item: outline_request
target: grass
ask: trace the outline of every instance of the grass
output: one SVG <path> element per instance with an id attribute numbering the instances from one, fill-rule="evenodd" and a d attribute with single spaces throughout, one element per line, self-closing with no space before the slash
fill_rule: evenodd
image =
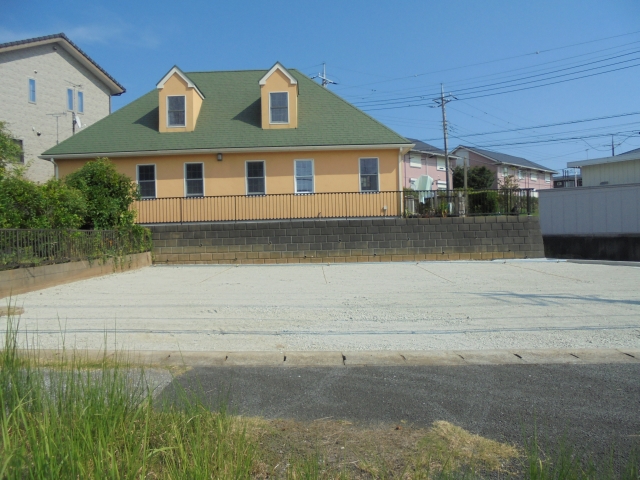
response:
<path id="1" fill-rule="evenodd" d="M 9 314 L 4 347 L 0 353 L 0 478 L 15 479 L 103 479 L 218 479 L 271 478 L 292 479 L 392 479 L 468 479 L 485 478 L 576 479 L 616 478 L 638 480 L 638 457 L 632 457 L 620 467 L 614 467 L 614 462 L 599 467 L 565 446 L 546 456 L 535 432 L 519 447 L 481 437 L 449 423 L 440 421 L 425 429 L 405 424 L 366 427 L 331 418 L 308 422 L 241 417 L 230 412 L 223 406 L 212 413 L 196 399 L 182 391 L 179 403 L 165 404 L 154 398 L 146 383 L 144 369 L 127 362 L 125 358 L 104 357 L 102 362 L 85 358 L 74 352 L 61 356 L 58 362 L 41 362 L 35 350 L 24 352 L 17 349 L 17 321 Z"/>

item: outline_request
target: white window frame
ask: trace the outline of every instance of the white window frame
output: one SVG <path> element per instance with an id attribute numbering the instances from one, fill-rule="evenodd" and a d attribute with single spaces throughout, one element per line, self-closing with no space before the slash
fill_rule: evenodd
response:
<path id="1" fill-rule="evenodd" d="M 509 176 L 509 168 L 507 166 L 503 166 L 502 171 L 502 176 L 505 177 Z"/>
<path id="2" fill-rule="evenodd" d="M 359 189 L 360 193 L 373 193 L 380 192 L 381 183 L 380 180 L 379 157 L 359 157 L 358 162 L 359 171 L 358 182 Z M 361 159 L 375 159 L 377 166 L 377 173 L 378 181 L 377 190 L 362 190 L 362 183 L 361 179 L 362 175 L 361 170 Z"/>
<path id="3" fill-rule="evenodd" d="M 167 95 L 165 104 L 166 112 L 166 128 L 185 128 L 187 125 L 187 108 L 186 95 Z M 185 115 L 184 118 L 184 124 L 180 125 L 170 125 L 169 106 L 169 98 L 173 97 L 184 97 L 184 111 Z"/>
<path id="4" fill-rule="evenodd" d="M 436 170 L 439 171 L 446 171 L 446 159 L 442 158 L 436 157 Z"/>
<path id="5" fill-rule="evenodd" d="M 140 185 L 139 174 L 139 167 L 144 166 L 153 166 L 154 168 L 154 196 L 152 197 L 143 197 L 141 196 L 142 199 L 153 199 L 157 198 L 157 169 L 156 164 L 137 164 L 136 167 L 136 182 L 139 186 Z M 185 169 L 185 181 L 186 179 L 186 167 Z M 186 183 L 185 186 L 186 188 Z"/>
<path id="6" fill-rule="evenodd" d="M 315 194 L 315 164 L 314 159 L 294 159 L 294 190 L 295 194 L 301 194 L 299 195 L 310 194 Z M 298 178 L 297 174 L 296 165 L 298 161 L 310 161 L 311 163 L 312 190 L 311 192 L 298 192 L 297 178 Z M 266 179 L 266 173 L 265 175 L 265 181 Z M 266 188 L 266 182 L 265 184 L 265 190 Z"/>
<path id="7" fill-rule="evenodd" d="M 28 77 L 27 87 L 28 89 L 28 102 L 32 104 L 37 104 L 37 81 L 36 79 L 32 77 Z M 33 81 L 34 85 L 34 98 L 32 102 L 31 98 L 31 81 Z"/>
<path id="8" fill-rule="evenodd" d="M 545 173 L 545 181 L 546 183 L 550 183 L 551 181 L 551 174 L 549 173 Z"/>
<path id="9" fill-rule="evenodd" d="M 76 97 L 77 113 L 83 114 L 84 112 L 84 91 L 80 90 L 76 92 Z M 82 109 L 79 108 L 82 103 Z M 79 100 L 82 99 L 82 101 Z"/>
<path id="10" fill-rule="evenodd" d="M 518 169 L 517 174 L 517 178 L 518 180 L 522 180 L 524 177 L 524 173 L 522 169 Z"/>
<path id="11" fill-rule="evenodd" d="M 415 155 L 410 153 L 409 156 L 409 163 L 411 168 L 422 168 L 422 155 L 420 154 L 416 157 Z"/>
<path id="12" fill-rule="evenodd" d="M 272 91 L 274 92 L 269 92 L 269 123 L 272 124 L 281 125 L 285 125 L 290 123 L 290 111 L 289 92 L 287 91 Z M 287 97 L 287 120 L 286 122 L 278 121 L 273 121 L 272 119 L 271 98 L 271 94 L 275 94 L 273 93 L 285 93 Z"/>
<path id="13" fill-rule="evenodd" d="M 264 160 L 245 160 L 245 195 L 250 196 L 259 196 L 267 194 L 267 182 L 266 161 Z M 263 193 L 249 193 L 248 188 L 248 164 L 253 162 L 262 162 L 263 164 L 264 191 Z"/>
<path id="14" fill-rule="evenodd" d="M 184 198 L 198 198 L 206 196 L 205 171 L 204 162 L 185 162 L 183 166 L 183 174 L 184 182 L 183 186 L 184 190 Z M 203 186 L 202 191 L 203 191 L 202 195 L 187 195 L 187 178 L 186 173 L 187 165 L 191 165 L 193 164 L 202 164 L 202 184 Z"/>
<path id="15" fill-rule="evenodd" d="M 69 111 L 73 112 L 75 107 L 75 92 L 73 88 L 67 88 L 66 91 L 66 110 Z M 71 92 L 71 108 L 69 108 L 69 92 Z"/>
<path id="16" fill-rule="evenodd" d="M 532 171 L 531 173 L 530 171 L 530 180 L 534 182 L 537 182 L 538 178 L 537 172 Z"/>

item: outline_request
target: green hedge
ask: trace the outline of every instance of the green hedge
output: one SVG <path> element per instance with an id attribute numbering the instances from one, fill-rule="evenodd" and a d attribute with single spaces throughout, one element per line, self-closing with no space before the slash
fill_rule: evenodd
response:
<path id="1" fill-rule="evenodd" d="M 151 235 L 149 230 L 135 224 L 136 211 L 130 208 L 139 197 L 136 184 L 126 175 L 118 173 L 113 164 L 105 157 L 87 163 L 80 169 L 62 180 L 53 179 L 43 184 L 36 184 L 24 178 L 20 168 L 8 169 L 0 173 L 0 254 L 0 264 L 9 265 L 47 261 L 67 261 L 71 259 L 101 257 L 143 252 L 151 250 Z"/>

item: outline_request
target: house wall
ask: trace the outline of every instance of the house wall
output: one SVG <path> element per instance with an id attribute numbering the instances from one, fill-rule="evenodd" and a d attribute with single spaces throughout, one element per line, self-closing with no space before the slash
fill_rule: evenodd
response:
<path id="1" fill-rule="evenodd" d="M 507 175 L 511 175 L 516 179 L 518 179 L 518 170 L 523 171 L 523 178 L 518 180 L 518 183 L 520 188 L 532 188 L 540 190 L 553 188 L 553 183 L 551 173 L 546 174 L 545 172 L 530 169 L 504 165 L 499 165 L 489 159 L 474 152 L 465 150 L 461 150 L 456 153 L 461 156 L 468 155 L 469 161 L 469 167 L 484 166 L 491 170 L 495 175 L 495 179 L 491 188 L 498 188 L 499 183 L 503 181 L 504 177 L 503 168 L 507 166 Z M 531 172 L 537 172 L 537 180 L 531 180 Z M 461 166 L 463 165 L 462 160 L 457 163 Z"/>
<path id="2" fill-rule="evenodd" d="M 444 156 L 438 155 L 430 156 L 427 154 L 416 152 L 411 152 L 403 155 L 403 187 L 407 188 L 411 188 L 412 179 L 418 180 L 421 175 L 430 175 L 433 179 L 432 190 L 438 190 L 438 181 L 446 183 L 446 171 L 437 169 L 437 159 L 444 161 Z M 411 166 L 411 156 L 420 156 L 421 160 L 421 167 Z M 450 164 L 453 168 L 453 160 L 450 159 Z M 450 182 L 452 182 L 452 175 L 449 175 Z"/>
<path id="3" fill-rule="evenodd" d="M 91 125 L 109 114 L 110 94 L 108 88 L 65 50 L 61 45 L 56 43 L 19 49 L 0 53 L 0 76 L 2 83 L 0 90 L 0 120 L 7 122 L 8 126 L 14 137 L 23 141 L 25 159 L 28 169 L 26 174 L 29 179 L 42 183 L 54 175 L 53 165 L 48 161 L 36 158 L 43 152 L 56 144 L 56 118 L 50 114 L 67 114 L 58 118 L 58 137 L 60 142 L 72 135 L 72 115 L 67 109 L 67 88 L 79 85 L 76 89 L 84 92 L 84 114 L 78 114 L 83 125 Z M 36 104 L 30 103 L 28 95 L 28 82 L 30 77 L 36 79 Z"/>
<path id="4" fill-rule="evenodd" d="M 582 166 L 581 170 L 583 182 L 583 186 L 599 186 L 605 181 L 609 185 L 615 185 L 640 183 L 640 160 L 632 160 L 628 161 L 588 166 Z"/>
<path id="5" fill-rule="evenodd" d="M 205 196 L 246 195 L 245 162 L 249 160 L 264 160 L 266 173 L 266 194 L 287 194 L 294 193 L 294 159 L 314 159 L 315 192 L 356 192 L 360 191 L 359 172 L 359 157 L 377 157 L 379 161 L 379 182 L 380 190 L 394 191 L 398 190 L 398 149 L 378 149 L 372 150 L 316 151 L 245 153 L 224 153 L 222 161 L 218 161 L 215 154 L 121 158 L 117 157 L 112 159 L 118 171 L 136 180 L 136 164 L 156 164 L 156 185 L 157 197 L 185 197 L 184 170 L 184 163 L 204 162 Z M 78 169 L 88 161 L 87 159 L 58 159 L 59 175 L 63 177 Z"/>

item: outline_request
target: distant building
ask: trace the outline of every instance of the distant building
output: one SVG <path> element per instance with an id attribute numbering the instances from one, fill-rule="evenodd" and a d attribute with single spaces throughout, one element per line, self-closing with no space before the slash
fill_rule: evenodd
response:
<path id="1" fill-rule="evenodd" d="M 432 178 L 431 190 L 441 190 L 446 189 L 446 181 L 447 177 L 445 155 L 444 151 L 436 147 L 416 139 L 407 138 L 408 140 L 416 145 L 407 153 L 403 157 L 403 172 L 404 177 L 402 185 L 406 188 L 418 189 L 419 180 L 421 176 L 428 176 Z M 450 169 L 453 169 L 457 157 L 450 155 Z M 453 188 L 452 179 L 452 173 L 450 170 L 449 174 L 450 188 Z"/>
<path id="2" fill-rule="evenodd" d="M 484 166 L 494 172 L 495 176 L 495 181 L 491 188 L 497 188 L 507 175 L 512 177 L 517 181 L 520 188 L 531 188 L 539 190 L 552 188 L 552 176 L 556 171 L 536 163 L 523 158 L 473 147 L 459 146 L 453 150 L 453 154 L 463 159 L 467 157 L 469 167 Z M 462 166 L 462 159 L 457 163 Z"/>
<path id="3" fill-rule="evenodd" d="M 606 157 L 588 160 L 570 162 L 566 163 L 569 168 L 580 168 L 582 173 L 583 186 L 587 187 L 591 186 L 618 185 L 640 183 L 640 149 L 636 149 L 625 153 L 610 157 Z"/>
<path id="4" fill-rule="evenodd" d="M 578 187 L 582 186 L 582 177 L 580 169 L 563 169 L 562 174 L 553 177 L 553 187 L 556 188 Z"/>
<path id="5" fill-rule="evenodd" d="M 123 94 L 126 90 L 119 83 L 62 33 L 0 44 L 0 77 L 3 83 L 0 93 L 0 120 L 6 122 L 9 129 L 23 149 L 22 162 L 28 165 L 27 178 L 43 183 L 54 175 L 54 167 L 51 162 L 37 158 L 40 154 L 71 136 L 75 125 L 76 129 L 93 124 L 111 113 L 111 96 Z"/>

